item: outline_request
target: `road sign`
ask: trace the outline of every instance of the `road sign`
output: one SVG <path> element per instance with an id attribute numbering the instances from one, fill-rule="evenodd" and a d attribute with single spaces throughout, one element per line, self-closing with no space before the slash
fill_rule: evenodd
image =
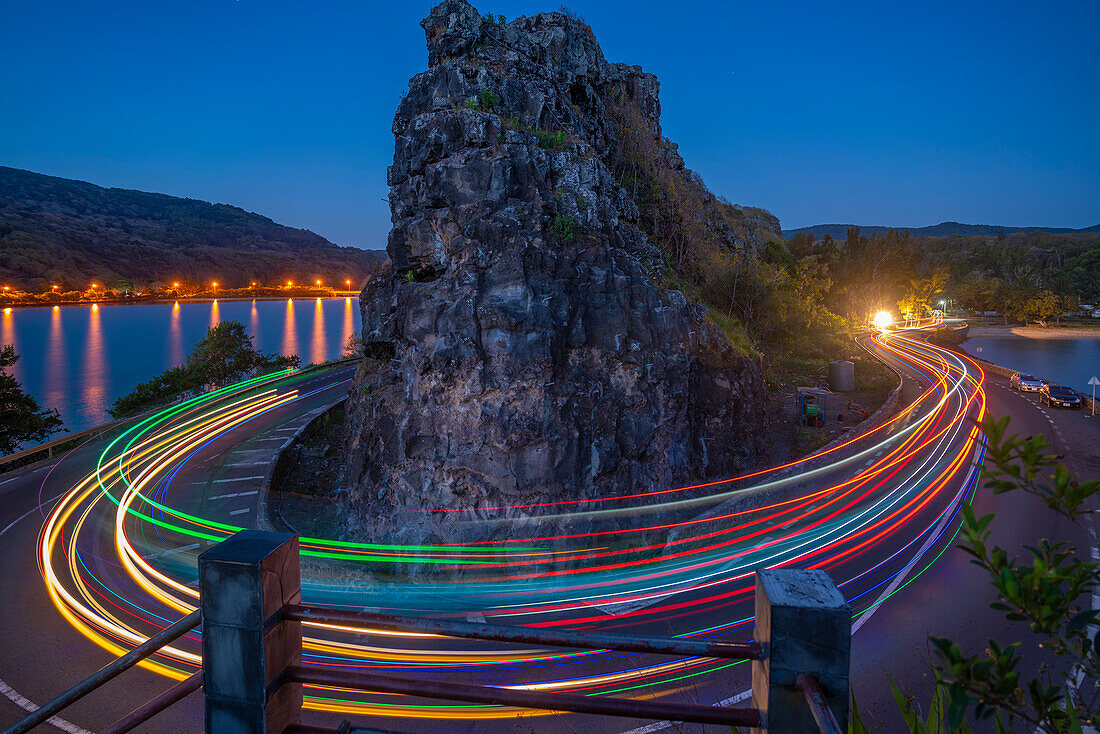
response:
<path id="1" fill-rule="evenodd" d="M 1096 387 L 1094 386 L 1100 385 L 1100 379 L 1099 379 L 1095 376 L 1093 376 L 1088 383 L 1090 385 Z"/>

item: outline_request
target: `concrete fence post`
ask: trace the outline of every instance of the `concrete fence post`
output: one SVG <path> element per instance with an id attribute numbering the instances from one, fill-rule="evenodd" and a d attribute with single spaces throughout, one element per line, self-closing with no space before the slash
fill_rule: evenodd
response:
<path id="1" fill-rule="evenodd" d="M 277 734 L 300 719 L 302 688 L 298 683 L 283 683 L 281 675 L 286 666 L 300 664 L 302 651 L 301 623 L 281 620 L 281 610 L 285 604 L 301 602 L 301 585 L 298 537 L 292 534 L 242 530 L 199 556 L 206 731 L 221 734 Z"/>
<path id="2" fill-rule="evenodd" d="M 763 658 L 752 663 L 753 706 L 761 711 L 762 727 L 753 732 L 772 734 L 816 734 L 819 730 L 804 694 L 797 684 L 799 674 L 810 674 L 817 680 L 825 696 L 825 701 L 843 731 L 847 730 L 849 707 L 849 674 L 851 627 L 850 609 L 826 572 L 818 570 L 770 569 L 756 572 L 755 638 L 763 648 Z"/>

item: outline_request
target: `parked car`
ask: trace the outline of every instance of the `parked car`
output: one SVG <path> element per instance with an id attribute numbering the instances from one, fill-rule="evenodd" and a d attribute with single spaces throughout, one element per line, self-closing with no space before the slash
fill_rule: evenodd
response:
<path id="1" fill-rule="evenodd" d="M 1077 393 L 1069 387 L 1056 385 L 1044 385 L 1039 392 L 1040 402 L 1052 407 L 1081 408 L 1083 404 L 1081 399 Z"/>
<path id="2" fill-rule="evenodd" d="M 1015 390 L 1022 391 L 1039 392 L 1044 384 L 1041 379 L 1033 375 L 1025 373 L 1015 372 L 1010 379 L 1010 387 Z"/>

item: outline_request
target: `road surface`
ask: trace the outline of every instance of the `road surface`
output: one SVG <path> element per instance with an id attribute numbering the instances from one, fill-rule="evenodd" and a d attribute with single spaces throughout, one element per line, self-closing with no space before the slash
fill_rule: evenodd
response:
<path id="1" fill-rule="evenodd" d="M 991 595 L 981 572 L 950 546 L 959 504 L 973 488 L 976 451 L 971 422 L 985 406 L 995 415 L 1011 415 L 1017 433 L 1048 433 L 1078 472 L 1095 476 L 1100 456 L 1100 419 L 1038 407 L 1034 398 L 1009 392 L 999 377 L 981 377 L 968 360 L 899 335 L 876 347 L 906 374 L 904 409 L 891 425 L 816 460 L 709 488 L 662 490 L 600 503 L 522 509 L 545 518 L 506 543 L 425 549 L 304 542 L 304 595 L 308 601 L 508 623 L 744 639 L 751 634 L 751 568 L 761 565 L 819 566 L 831 572 L 856 612 L 852 685 L 865 714 L 897 724 L 884 672 L 917 693 L 925 682 L 928 634 L 946 635 L 980 650 L 987 638 L 1022 634 L 987 607 Z M 0 570 L 10 587 L 0 600 L 0 723 L 7 724 L 110 660 L 115 654 L 182 615 L 193 597 L 195 557 L 235 527 L 262 526 L 265 514 L 259 487 L 273 452 L 315 413 L 344 395 L 352 372 L 344 368 L 233 392 L 106 445 L 112 437 L 72 452 L 61 461 L 0 478 Z M 316 664 L 341 664 L 497 685 L 521 685 L 613 695 L 656 695 L 691 702 L 735 701 L 747 687 L 748 666 L 614 654 L 489 647 L 475 643 L 313 631 L 306 658 Z M 516 712 L 380 696 L 335 696 L 313 691 L 307 721 L 332 724 L 349 715 L 384 711 L 415 718 L 381 720 L 381 728 L 432 731 L 659 731 L 664 724 L 575 716 L 514 717 Z M 134 669 L 67 711 L 55 723 L 67 731 L 98 730 L 196 668 L 197 633 L 157 660 L 158 672 Z M 978 512 L 996 511 L 995 540 L 1008 549 L 1046 537 L 1088 542 L 1023 496 L 977 494 Z M 201 731 L 201 697 L 197 694 L 148 723 L 143 731 Z M 674 525 L 672 546 L 654 548 L 640 527 Z M 547 534 L 545 517 L 551 516 L 581 532 Z M 418 568 L 414 583 L 391 571 L 395 563 Z"/>

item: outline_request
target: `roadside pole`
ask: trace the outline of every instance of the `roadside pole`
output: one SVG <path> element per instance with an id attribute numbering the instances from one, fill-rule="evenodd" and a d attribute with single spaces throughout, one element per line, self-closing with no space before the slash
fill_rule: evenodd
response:
<path id="1" fill-rule="evenodd" d="M 1090 380 L 1088 384 L 1092 386 L 1092 408 L 1091 413 L 1094 417 L 1096 413 L 1096 386 L 1100 384 L 1100 379 L 1097 378 L 1097 376 L 1093 376 Z"/>

